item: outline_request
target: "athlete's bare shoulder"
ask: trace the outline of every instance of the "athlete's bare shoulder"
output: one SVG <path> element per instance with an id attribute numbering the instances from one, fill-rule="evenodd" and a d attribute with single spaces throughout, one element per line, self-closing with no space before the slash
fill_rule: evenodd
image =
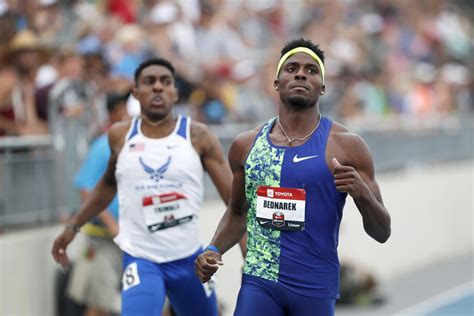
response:
<path id="1" fill-rule="evenodd" d="M 253 129 L 241 133 L 235 138 L 230 147 L 228 157 L 232 168 L 239 166 L 243 166 L 243 165 L 248 154 L 254 141 L 262 127 L 262 124 Z"/>
<path id="2" fill-rule="evenodd" d="M 125 142 L 125 138 L 129 130 L 130 130 L 131 120 L 125 120 L 123 121 L 117 122 L 113 124 L 110 128 L 108 132 L 109 143 L 112 151 L 113 153 L 118 154 L 123 146 Z"/>
<path id="3" fill-rule="evenodd" d="M 352 142 L 355 145 L 363 140 L 359 135 L 352 132 L 346 127 L 339 123 L 335 122 L 333 122 L 333 123 L 329 137 L 332 138 L 339 143 L 343 143 L 340 145 L 350 145 Z"/>
<path id="4" fill-rule="evenodd" d="M 259 126 L 251 130 L 245 131 L 241 133 L 235 138 L 233 143 L 237 146 L 242 147 L 248 148 L 249 149 L 258 134 L 262 127 L 263 126 Z"/>
<path id="5" fill-rule="evenodd" d="M 341 124 L 336 122 L 333 122 L 327 145 L 327 159 L 337 158 L 341 164 L 354 165 L 362 165 L 366 160 L 371 159 L 368 147 L 366 143 L 360 135 L 353 133 L 347 128 Z"/>
<path id="6" fill-rule="evenodd" d="M 213 145 L 214 147 L 217 140 L 217 138 L 215 135 L 207 125 L 201 122 L 196 121 L 192 120 L 190 126 L 190 130 L 191 142 L 196 151 L 201 155 L 205 152 L 211 150 L 212 150 Z"/>
<path id="7" fill-rule="evenodd" d="M 190 129 L 191 134 L 191 138 L 198 136 L 201 136 L 206 135 L 210 132 L 210 128 L 205 124 L 201 122 L 193 120 L 191 120 Z"/>
<path id="8" fill-rule="evenodd" d="M 333 121 L 331 130 L 331 134 L 339 134 L 350 133 L 350 131 L 346 127 L 341 124 L 337 122 Z"/>

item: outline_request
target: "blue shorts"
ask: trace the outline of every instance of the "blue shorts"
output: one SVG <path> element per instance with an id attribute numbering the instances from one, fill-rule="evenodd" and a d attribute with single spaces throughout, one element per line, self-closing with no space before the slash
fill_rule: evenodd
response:
<path id="1" fill-rule="evenodd" d="M 234 316 L 261 315 L 284 316 L 333 316 L 335 312 L 335 303 L 336 299 L 318 298 L 303 296 L 295 293 L 285 287 L 279 283 L 244 274 L 242 278 L 242 285 L 238 297 Z"/>
<path id="2" fill-rule="evenodd" d="M 194 262 L 196 258 L 202 251 L 201 249 L 191 256 L 183 259 L 165 263 L 158 264 L 144 259 L 136 258 L 124 252 L 123 257 L 123 262 L 124 270 L 122 280 L 122 315 L 125 316 L 143 316 L 161 315 L 166 295 L 168 297 L 173 308 L 179 316 L 193 315 L 212 316 L 217 315 L 217 303 L 212 281 L 202 284 L 195 274 Z"/>

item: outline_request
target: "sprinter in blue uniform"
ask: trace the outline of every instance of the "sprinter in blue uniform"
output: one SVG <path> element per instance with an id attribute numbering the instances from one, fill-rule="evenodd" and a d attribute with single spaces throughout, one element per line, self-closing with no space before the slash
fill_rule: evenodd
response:
<path id="1" fill-rule="evenodd" d="M 339 229 L 347 193 L 353 198 L 362 216 L 365 232 L 379 242 L 384 243 L 390 236 L 390 216 L 383 204 L 380 191 L 374 176 L 374 165 L 367 146 L 360 137 L 350 132 L 343 126 L 320 114 L 318 100 L 325 93 L 324 76 L 324 53 L 311 41 L 299 39 L 289 42 L 282 50 L 274 86 L 280 97 L 279 115 L 256 129 L 239 135 L 234 141 L 229 152 L 229 161 L 234 175 L 230 204 L 219 225 L 210 246 L 196 259 L 196 272 L 202 282 L 207 282 L 222 263 L 220 257 L 248 231 L 247 253 L 235 315 L 333 315 L 339 288 L 339 262 L 337 252 Z"/>

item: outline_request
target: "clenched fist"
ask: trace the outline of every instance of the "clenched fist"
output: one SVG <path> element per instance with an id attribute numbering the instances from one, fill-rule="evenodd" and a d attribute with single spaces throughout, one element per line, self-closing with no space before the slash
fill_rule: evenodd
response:
<path id="1" fill-rule="evenodd" d="M 195 270 L 196 274 L 202 283 L 209 281 L 212 276 L 218 270 L 219 266 L 223 265 L 221 258 L 221 254 L 211 250 L 207 250 L 198 256 L 195 261 Z"/>
<path id="2" fill-rule="evenodd" d="M 369 194 L 369 189 L 366 183 L 361 177 L 359 173 L 354 167 L 350 166 L 343 165 L 335 158 L 332 159 L 334 170 L 333 172 L 336 188 L 338 191 L 347 193 L 355 199 L 360 198 Z"/>

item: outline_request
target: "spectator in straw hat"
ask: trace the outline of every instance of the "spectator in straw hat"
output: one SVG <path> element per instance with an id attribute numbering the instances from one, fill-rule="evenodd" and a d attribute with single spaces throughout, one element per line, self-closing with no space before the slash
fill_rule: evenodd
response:
<path id="1" fill-rule="evenodd" d="M 3 61 L 4 66 L 0 72 L 0 80 L 2 83 L 0 90 L 0 135 L 8 134 L 13 135 L 40 134 L 47 132 L 46 124 L 38 116 L 34 95 L 36 90 L 36 81 L 39 67 L 46 61 L 47 56 L 47 52 L 46 48 L 42 46 L 37 36 L 31 30 L 23 30 L 15 35 L 8 46 L 7 52 Z"/>

